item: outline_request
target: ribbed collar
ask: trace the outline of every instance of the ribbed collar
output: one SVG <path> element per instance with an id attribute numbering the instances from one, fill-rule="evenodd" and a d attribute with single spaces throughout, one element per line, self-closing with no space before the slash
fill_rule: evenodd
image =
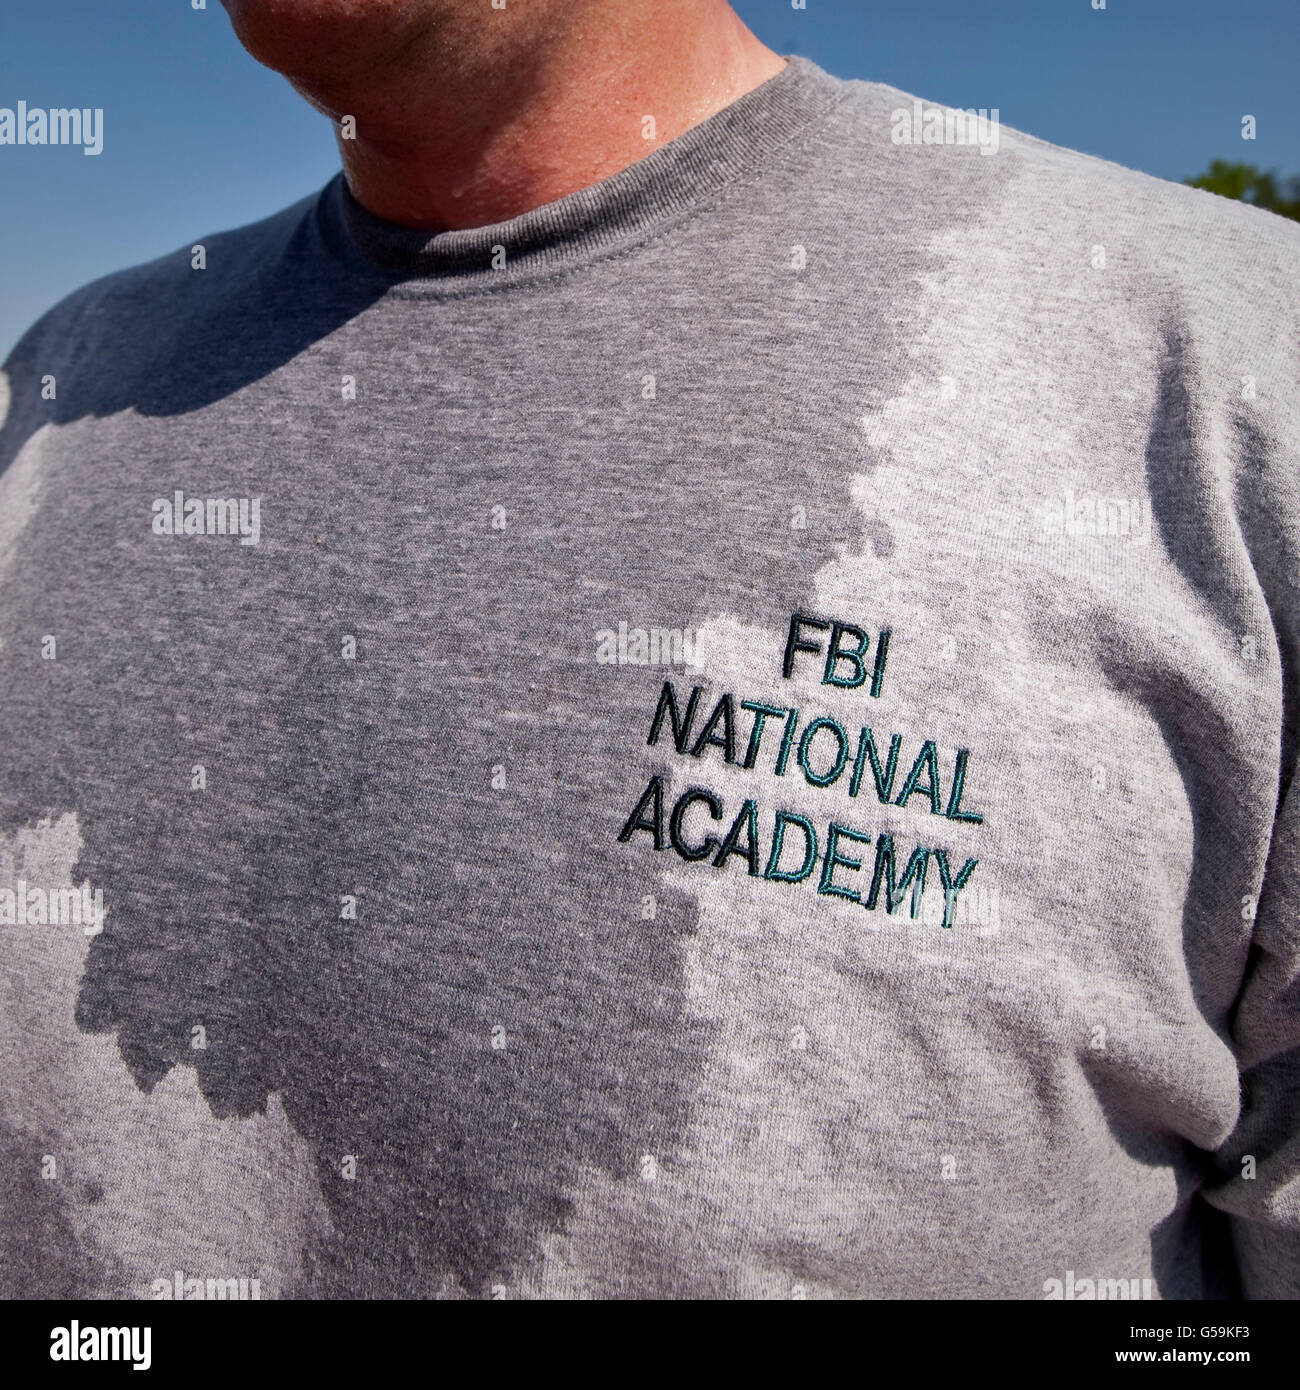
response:
<path id="1" fill-rule="evenodd" d="M 797 54 L 772 78 L 654 152 L 610 178 L 510 220 L 478 228 L 433 233 L 406 228 L 373 215 L 355 201 L 341 172 L 325 187 L 318 200 L 318 225 L 329 250 L 362 277 L 421 284 L 435 292 L 463 293 L 498 288 L 575 264 L 637 239 L 687 211 L 726 184 L 749 173 L 832 108 L 845 94 L 847 85 Z M 495 247 L 505 248 L 505 266 L 492 268 Z"/>

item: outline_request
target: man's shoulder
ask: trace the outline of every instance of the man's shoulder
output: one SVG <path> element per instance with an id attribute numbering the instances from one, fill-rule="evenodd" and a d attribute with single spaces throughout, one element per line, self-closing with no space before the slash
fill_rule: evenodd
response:
<path id="1" fill-rule="evenodd" d="M 255 284 L 287 249 L 320 195 L 316 192 L 271 215 L 248 224 L 196 238 L 162 256 L 102 276 L 76 289 L 45 312 L 22 336 L 4 365 L 9 378 L 39 365 L 69 367 L 73 361 L 123 348 L 168 342 L 188 323 L 216 312 Z"/>
<path id="2" fill-rule="evenodd" d="M 1162 337 L 1201 345 L 1221 361 L 1293 358 L 1300 305 L 1300 224 L 1256 207 L 1042 140 L 1002 123 L 998 110 L 960 112 L 882 83 L 841 80 L 841 99 L 815 139 L 814 158 L 807 159 L 797 205 L 821 223 L 812 234 L 854 248 L 855 274 L 867 280 L 889 267 L 923 285 L 929 301 L 986 305 L 985 316 L 1005 333 L 1065 332 L 1090 349 L 1106 341 L 1114 352 Z"/>
<path id="3" fill-rule="evenodd" d="M 132 408 L 144 414 L 169 413 L 199 407 L 254 378 L 259 362 L 277 361 L 293 352 L 281 339 L 293 331 L 300 288 L 289 271 L 302 251 L 296 242 L 310 235 L 311 211 L 320 195 L 315 193 L 260 221 L 196 239 L 164 256 L 99 277 L 61 299 L 25 332 L 0 368 L 0 472 L 4 471 L 24 441 L 43 422 L 64 423 L 87 416 L 104 417 Z"/>
<path id="4" fill-rule="evenodd" d="M 1148 247 L 1151 259 L 1172 267 L 1183 254 L 1192 262 L 1238 264 L 1258 259 L 1262 266 L 1300 269 L 1300 223 L 1245 203 L 1161 178 L 1033 136 L 1005 123 L 997 108 L 962 109 L 945 106 L 879 82 L 842 80 L 843 95 L 830 128 L 866 182 L 884 177 L 896 197 L 914 182 L 919 199 L 938 186 L 925 173 L 938 171 L 951 195 L 951 210 L 980 219 L 1019 218 L 1035 201 L 1053 214 L 1094 230 L 1101 245 L 1108 230 L 1132 243 L 1135 254 Z M 1034 226 L 1025 224 L 1016 240 L 1026 244 L 1034 236 Z M 934 221 L 941 222 L 945 208 L 935 208 Z"/>
<path id="5" fill-rule="evenodd" d="M 1014 130 L 1006 131 L 1009 148 L 1015 157 L 1015 176 L 1039 180 L 1046 196 L 1057 196 L 1100 223 L 1110 218 L 1127 229 L 1143 229 L 1153 252 L 1177 251 L 1180 247 L 1160 244 L 1162 234 L 1193 238 L 1201 259 L 1229 250 L 1234 256 L 1269 255 L 1300 265 L 1300 223 L 1247 203 L 1185 184 L 1168 180 Z"/>

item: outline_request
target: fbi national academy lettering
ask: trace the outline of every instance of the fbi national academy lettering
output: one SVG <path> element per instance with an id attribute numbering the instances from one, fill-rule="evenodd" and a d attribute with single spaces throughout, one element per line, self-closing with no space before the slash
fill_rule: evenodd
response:
<path id="1" fill-rule="evenodd" d="M 796 885 L 811 880 L 820 862 L 815 892 L 893 913 L 911 892 L 910 916 L 919 917 L 928 871 L 932 862 L 944 895 L 943 927 L 952 927 L 958 894 L 970 881 L 979 861 L 968 857 L 958 869 L 943 844 L 919 843 L 906 857 L 890 833 L 877 834 L 869 885 L 856 847 L 872 845 L 874 837 L 832 819 L 819 826 L 811 817 L 776 806 L 769 815 L 750 797 L 732 813 L 723 797 L 707 786 L 691 785 L 671 803 L 664 774 L 653 774 L 618 834 L 624 844 L 643 832 L 658 852 L 670 847 L 685 861 L 725 869 L 733 856 L 743 861 L 750 876 Z M 665 680 L 654 712 L 647 742 L 657 746 L 667 723 L 676 753 L 698 760 L 711 748 L 719 748 L 724 763 L 750 770 L 769 763 L 774 777 L 786 777 L 793 761 L 809 786 L 826 789 L 846 778 L 849 798 L 860 796 L 870 768 L 868 789 L 882 804 L 920 809 L 949 822 L 983 825 L 982 813 L 963 807 L 970 757 L 968 749 L 957 749 L 946 774 L 936 740 L 926 739 L 911 757 L 910 768 L 895 794 L 903 745 L 902 734 L 891 735 L 886 752 L 870 726 L 861 726 L 856 745 L 841 722 L 824 714 L 804 721 L 798 708 L 723 693 L 700 723 L 705 687 L 696 685 L 683 700 L 672 680 Z M 892 633 L 881 629 L 868 665 L 872 638 L 856 625 L 795 614 L 791 617 L 782 666 L 782 678 L 789 680 L 800 655 L 823 656 L 822 634 L 826 634 L 821 684 L 850 690 L 866 686 L 869 697 L 881 695 Z M 738 740 L 738 709 L 750 718 L 743 753 Z"/>

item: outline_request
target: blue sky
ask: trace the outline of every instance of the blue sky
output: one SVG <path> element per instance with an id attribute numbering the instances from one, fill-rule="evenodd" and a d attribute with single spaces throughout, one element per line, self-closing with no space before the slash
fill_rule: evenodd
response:
<path id="1" fill-rule="evenodd" d="M 189 0 L 48 0 L 32 6 L 9 0 L 0 11 L 0 107 L 104 107 L 104 150 L 93 158 L 75 148 L 0 146 L 0 358 L 40 312 L 89 279 L 267 214 L 325 183 L 338 166 L 330 128 L 279 77 L 254 63 L 237 45 L 218 0 L 194 11 Z M 809 0 L 802 11 L 786 0 L 736 0 L 737 11 L 777 51 L 802 53 L 838 75 L 883 81 L 928 99 L 963 107 L 999 107 L 1004 124 L 1173 180 L 1199 172 L 1215 157 L 1244 160 L 1287 174 L 1300 172 L 1300 4 L 1295 0 L 1107 0 L 1104 12 L 1085 0 Z M 1258 139 L 1241 140 L 1241 116 L 1256 115 Z"/>

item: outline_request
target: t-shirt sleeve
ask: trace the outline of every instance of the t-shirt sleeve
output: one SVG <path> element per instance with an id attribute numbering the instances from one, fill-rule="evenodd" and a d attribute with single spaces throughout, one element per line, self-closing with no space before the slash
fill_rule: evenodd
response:
<path id="1" fill-rule="evenodd" d="M 1260 318 L 1280 325 L 1269 342 L 1257 344 L 1257 353 L 1273 359 L 1272 383 L 1282 389 L 1261 413 L 1268 426 L 1242 435 L 1247 441 L 1235 490 L 1237 517 L 1273 621 L 1283 702 L 1278 808 L 1258 900 L 1243 899 L 1241 911 L 1254 919 L 1247 968 L 1231 1019 L 1231 1037 L 1241 1076 L 1241 1110 L 1235 1130 L 1215 1155 L 1217 1173 L 1203 1195 L 1229 1218 L 1242 1295 L 1254 1299 L 1300 1298 L 1300 776 L 1300 497 L 1300 295 L 1290 275 L 1269 283 L 1288 311 Z M 1300 259 L 1290 258 L 1293 269 L 1300 270 Z"/>
<path id="2" fill-rule="evenodd" d="M 1265 881 L 1258 906 L 1249 973 L 1237 1006 L 1233 1031 L 1241 1071 L 1242 1107 L 1238 1126 L 1218 1155 L 1222 1177 L 1206 1196 L 1230 1217 L 1242 1294 L 1249 1299 L 1300 1298 L 1300 785 L 1293 776 L 1278 817 Z"/>
<path id="3" fill-rule="evenodd" d="M 43 423 L 57 421 L 71 402 L 72 369 L 86 347 L 86 313 L 104 283 L 96 282 L 77 290 L 51 308 L 26 330 L 0 366 L 0 476 L 11 465 L 25 442 Z"/>

